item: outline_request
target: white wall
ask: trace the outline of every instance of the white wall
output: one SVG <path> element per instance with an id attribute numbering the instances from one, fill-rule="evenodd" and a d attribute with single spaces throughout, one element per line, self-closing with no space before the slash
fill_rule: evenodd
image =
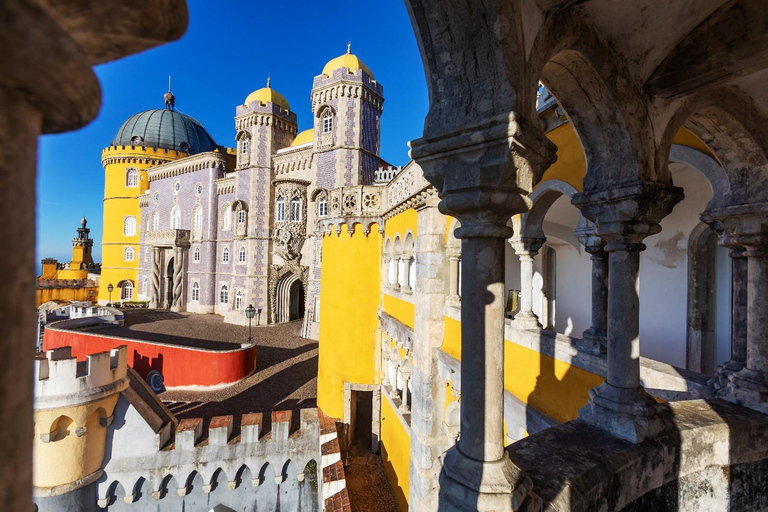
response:
<path id="1" fill-rule="evenodd" d="M 706 178 L 697 171 L 681 164 L 670 164 L 674 184 L 684 188 L 685 197 L 661 223 L 662 231 L 658 234 L 645 239 L 647 249 L 641 253 L 640 264 L 640 352 L 642 356 L 684 368 L 686 364 L 686 346 L 688 279 L 688 261 L 687 248 L 691 232 L 700 222 L 699 215 L 703 212 L 712 196 L 712 190 Z"/>

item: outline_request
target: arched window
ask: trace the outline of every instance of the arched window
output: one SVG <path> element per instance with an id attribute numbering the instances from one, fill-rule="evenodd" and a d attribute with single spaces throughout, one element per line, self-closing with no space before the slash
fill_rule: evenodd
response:
<path id="1" fill-rule="evenodd" d="M 390 286 L 395 284 L 397 277 L 397 272 L 396 268 L 397 264 L 397 259 L 393 257 L 389 262 L 388 277 L 388 283 Z"/>
<path id="2" fill-rule="evenodd" d="M 139 176 L 138 174 L 138 170 L 133 168 L 128 168 L 126 174 L 126 187 L 138 187 L 138 180 Z"/>
<path id="3" fill-rule="evenodd" d="M 223 304 L 228 304 L 228 285 L 226 284 L 222 284 L 220 288 L 220 303 Z"/>
<path id="4" fill-rule="evenodd" d="M 136 236 L 136 220 L 135 216 L 126 216 L 124 219 L 124 236 Z"/>
<path id="5" fill-rule="evenodd" d="M 242 138 L 241 143 L 241 153 L 244 154 L 248 154 L 249 150 L 249 138 L 246 136 Z"/>
<path id="6" fill-rule="evenodd" d="M 133 287 L 132 283 L 128 282 L 125 282 L 122 287 L 121 290 L 121 300 L 132 300 L 133 298 Z"/>
<path id="7" fill-rule="evenodd" d="M 152 229 L 156 231 L 159 230 L 160 217 L 159 212 L 155 211 L 153 214 L 152 219 Z"/>
<path id="8" fill-rule="evenodd" d="M 222 256 L 222 262 L 227 263 L 229 262 L 229 249 L 228 247 L 224 247 L 223 249 Z"/>
<path id="9" fill-rule="evenodd" d="M 238 210 L 237 214 L 237 220 L 239 224 L 243 224 L 245 221 L 245 211 L 241 209 L 242 210 Z"/>
<path id="10" fill-rule="evenodd" d="M 276 221 L 285 221 L 285 201 L 283 197 L 279 196 L 276 201 Z"/>
<path id="11" fill-rule="evenodd" d="M 199 301 L 200 289 L 200 287 L 199 282 L 195 281 L 192 286 L 191 295 L 191 300 L 196 302 Z"/>
<path id="12" fill-rule="evenodd" d="M 290 221 L 301 221 L 301 199 L 295 197 L 291 200 L 290 207 Z"/>
<path id="13" fill-rule="evenodd" d="M 240 310 L 242 305 L 243 293 L 239 290 L 236 292 L 235 307 L 236 310 Z"/>
<path id="14" fill-rule="evenodd" d="M 322 133 L 330 133 L 333 128 L 333 114 L 330 109 L 326 109 L 322 119 L 323 123 L 323 128 Z"/>
<path id="15" fill-rule="evenodd" d="M 409 266 L 408 285 L 411 289 L 415 289 L 416 276 L 416 272 L 415 257 L 411 256 L 409 259 Z"/>
<path id="16" fill-rule="evenodd" d="M 170 228 L 173 229 L 181 229 L 181 210 L 179 206 L 174 206 L 171 211 Z"/>
<path id="17" fill-rule="evenodd" d="M 246 250 L 245 246 L 241 246 L 239 249 L 238 261 L 242 263 L 246 262 Z"/>
<path id="18" fill-rule="evenodd" d="M 328 205 L 327 198 L 324 196 L 319 200 L 318 205 L 318 216 L 320 217 L 324 217 L 328 215 Z"/>
<path id="19" fill-rule="evenodd" d="M 230 230 L 231 228 L 231 222 L 232 210 L 231 205 L 227 205 L 224 211 L 223 225 L 223 229 L 226 230 Z"/>
<path id="20" fill-rule="evenodd" d="M 203 215 L 202 208 L 198 206 L 195 210 L 194 219 L 194 226 L 195 230 L 199 231 L 202 230 L 203 224 Z"/>
<path id="21" fill-rule="evenodd" d="M 148 293 L 148 278 L 146 275 L 143 279 L 142 284 L 142 293 L 145 295 L 149 294 Z"/>
<path id="22" fill-rule="evenodd" d="M 124 261 L 134 261 L 134 249 L 131 247 L 126 247 L 124 251 Z"/>
<path id="23" fill-rule="evenodd" d="M 200 256 L 201 252 L 200 251 L 200 247 L 195 247 L 193 254 L 193 261 L 195 262 L 199 262 L 200 260 Z"/>

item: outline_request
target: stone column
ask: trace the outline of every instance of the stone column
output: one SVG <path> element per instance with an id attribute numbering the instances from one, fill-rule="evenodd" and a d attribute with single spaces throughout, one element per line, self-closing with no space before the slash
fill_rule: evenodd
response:
<path id="1" fill-rule="evenodd" d="M 573 233 L 585 247 L 585 251 L 591 255 L 592 268 L 591 297 L 592 325 L 581 335 L 586 348 L 595 353 L 605 353 L 607 349 L 608 286 L 609 264 L 608 253 L 604 250 L 605 242 L 599 237 L 594 234 L 594 227 L 590 226 L 584 230 Z"/>
<path id="2" fill-rule="evenodd" d="M 599 192 L 577 194 L 572 201 L 586 217 L 597 225 L 597 234 L 606 241 L 605 250 L 609 255 L 607 339 L 607 377 L 604 383 L 590 391 L 590 402 L 579 411 L 579 418 L 628 441 L 638 443 L 658 435 L 670 425 L 664 411 L 640 385 L 639 294 L 639 254 L 644 248 L 643 239 L 660 231 L 660 222 L 683 197 L 682 190 L 668 185 L 645 182 L 638 182 Z"/>
<path id="3" fill-rule="evenodd" d="M 399 290 L 401 289 L 399 281 L 400 273 L 400 263 L 403 257 L 399 255 L 393 257 L 395 264 L 395 277 L 394 282 L 391 287 L 395 290 Z"/>
<path id="4" fill-rule="evenodd" d="M 726 221 L 726 225 L 732 226 L 736 242 L 746 248 L 747 268 L 747 333 L 746 356 L 744 368 L 730 375 L 728 386 L 720 395 L 727 399 L 758 411 L 768 414 L 768 231 L 768 214 L 750 211 L 741 214 L 737 213 Z"/>
<path id="5" fill-rule="evenodd" d="M 459 272 L 460 256 L 461 252 L 459 248 L 452 248 L 447 248 L 447 255 L 449 262 L 449 284 L 448 295 L 446 298 L 446 305 L 457 307 L 460 306 L 460 296 L 458 295 L 459 287 Z"/>
<path id="6" fill-rule="evenodd" d="M 184 249 L 181 247 L 175 247 L 174 254 L 173 292 L 173 299 L 171 311 L 178 312 L 182 310 L 183 296 L 184 256 Z"/>
<path id="7" fill-rule="evenodd" d="M 402 288 L 403 292 L 410 293 L 413 291 L 413 287 L 410 281 L 411 257 L 411 254 L 407 254 L 403 256 L 404 268 L 405 284 Z"/>
<path id="8" fill-rule="evenodd" d="M 158 247 L 152 247 L 152 268 L 150 300 L 149 307 L 155 309 L 161 307 L 160 300 L 161 302 L 161 290 L 162 272 L 161 249 Z"/>
<path id="9" fill-rule="evenodd" d="M 504 311 L 506 302 L 504 276 L 506 240 L 514 234 L 506 224 L 512 215 L 525 211 L 531 206 L 527 195 L 554 158 L 553 147 L 537 128 L 529 128 L 525 120 L 512 112 L 486 120 L 481 124 L 413 142 L 412 156 L 422 166 L 425 176 L 441 193 L 440 211 L 456 217 L 462 225 L 455 231 L 462 244 L 461 372 L 462 392 L 459 442 L 444 454 L 442 472 L 440 476 L 439 505 L 441 511 L 466 510 L 470 503 L 473 510 L 517 510 L 533 500 L 531 481 L 506 453 L 503 432 L 504 356 Z"/>
<path id="10" fill-rule="evenodd" d="M 515 315 L 514 320 L 515 325 L 522 329 L 541 329 L 542 326 L 538 318 L 533 311 L 533 267 L 534 259 L 546 239 L 534 238 L 513 238 L 510 243 L 518 256 L 520 260 L 521 283 L 520 302 L 520 311 Z"/>

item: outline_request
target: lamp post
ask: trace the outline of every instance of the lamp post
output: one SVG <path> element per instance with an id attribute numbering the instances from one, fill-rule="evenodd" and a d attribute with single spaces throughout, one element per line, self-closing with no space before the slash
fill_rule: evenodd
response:
<path id="1" fill-rule="evenodd" d="M 108 306 L 110 307 L 112 306 L 111 297 L 111 293 L 113 292 L 114 288 L 112 284 L 110 283 L 107 288 L 109 295 L 109 301 Z"/>
<path id="2" fill-rule="evenodd" d="M 251 330 L 251 323 L 256 311 L 253 305 L 251 304 L 246 308 L 245 312 L 247 317 L 249 321 L 249 329 L 248 344 L 252 343 Z"/>

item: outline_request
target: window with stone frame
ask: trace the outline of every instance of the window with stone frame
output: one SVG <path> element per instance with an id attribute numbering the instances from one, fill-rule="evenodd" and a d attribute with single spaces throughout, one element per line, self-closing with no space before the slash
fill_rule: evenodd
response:
<path id="1" fill-rule="evenodd" d="M 201 207 L 197 207 L 195 210 L 194 219 L 194 227 L 196 231 L 198 233 L 202 231 L 203 225 L 203 212 Z"/>
<path id="2" fill-rule="evenodd" d="M 322 133 L 328 133 L 332 132 L 333 128 L 333 113 L 329 107 L 324 113 L 322 119 Z"/>
<path id="3" fill-rule="evenodd" d="M 229 249 L 228 247 L 224 247 L 222 253 L 222 262 L 227 263 L 229 262 Z"/>
<path id="4" fill-rule="evenodd" d="M 237 220 L 239 224 L 243 224 L 244 223 L 246 218 L 245 211 L 241 209 L 239 209 L 237 213 Z"/>
<path id="5" fill-rule="evenodd" d="M 133 247 L 126 247 L 124 251 L 124 261 L 134 261 L 134 251 Z"/>
<path id="6" fill-rule="evenodd" d="M 136 216 L 126 216 L 124 219 L 124 236 L 136 236 Z"/>
<path id="7" fill-rule="evenodd" d="M 247 254 L 245 246 L 240 246 L 238 254 L 238 262 L 243 263 L 247 262 L 246 261 L 246 256 Z"/>
<path id="8" fill-rule="evenodd" d="M 324 194 L 319 200 L 318 203 L 318 216 L 321 217 L 326 217 L 328 214 L 328 203 L 327 199 Z"/>
<path id="9" fill-rule="evenodd" d="M 195 247 L 193 254 L 193 261 L 195 262 L 199 262 L 201 254 L 200 247 Z"/>
<path id="10" fill-rule="evenodd" d="M 219 299 L 221 304 L 228 304 L 228 295 L 229 289 L 227 284 L 222 284 L 220 287 L 220 295 Z"/>
<path id="11" fill-rule="evenodd" d="M 138 186 L 139 178 L 139 174 L 137 169 L 133 168 L 128 168 L 126 172 L 126 187 L 134 188 Z"/>
<path id="12" fill-rule="evenodd" d="M 181 229 L 181 210 L 179 206 L 174 206 L 171 211 L 170 224 L 170 229 Z"/>
<path id="13" fill-rule="evenodd" d="M 236 310 L 240 310 L 242 305 L 243 295 L 242 291 L 238 290 L 236 293 L 235 304 L 235 308 Z"/>
<path id="14" fill-rule="evenodd" d="M 121 288 L 121 300 L 133 300 L 133 284 L 129 282 L 125 282 Z"/>
<path id="15" fill-rule="evenodd" d="M 194 281 L 192 285 L 191 292 L 191 300 L 197 302 L 199 301 L 200 291 L 200 286 L 198 281 Z"/>
<path id="16" fill-rule="evenodd" d="M 301 221 L 301 214 L 302 206 L 301 199 L 295 196 L 290 203 L 290 221 Z"/>
<path id="17" fill-rule="evenodd" d="M 156 231 L 160 229 L 160 215 L 158 211 L 153 212 L 152 221 L 152 230 Z"/>
<path id="18" fill-rule="evenodd" d="M 149 281 L 147 276 L 146 275 L 143 279 L 142 284 L 142 293 L 145 295 L 149 294 L 148 293 L 148 283 Z"/>
<path id="19" fill-rule="evenodd" d="M 285 216 L 286 218 L 285 211 L 285 201 L 282 196 L 278 196 L 276 203 L 276 221 L 285 221 Z"/>

